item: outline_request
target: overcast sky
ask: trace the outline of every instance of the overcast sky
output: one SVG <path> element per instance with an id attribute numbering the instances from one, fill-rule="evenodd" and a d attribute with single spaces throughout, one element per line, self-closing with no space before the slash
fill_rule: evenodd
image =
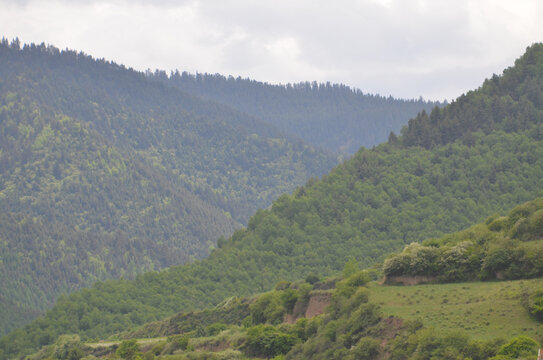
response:
<path id="1" fill-rule="evenodd" d="M 406 98 L 452 99 L 467 91 L 478 87 L 484 79 L 512 64 L 531 43 L 543 41 L 543 2 L 539 0 L 339 0 L 333 1 L 311 0 L 181 0 L 130 1 L 66 0 L 51 1 L 33 0 L 0 1 L 0 35 L 9 38 L 19 37 L 22 42 L 45 42 L 59 47 L 80 50 L 95 57 L 108 59 L 139 70 L 154 69 L 195 71 L 240 76 L 273 83 L 281 83 L 317 80 L 343 83 L 367 92 Z"/>

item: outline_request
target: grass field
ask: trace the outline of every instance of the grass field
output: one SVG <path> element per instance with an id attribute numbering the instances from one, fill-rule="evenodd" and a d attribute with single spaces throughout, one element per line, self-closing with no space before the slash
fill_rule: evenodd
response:
<path id="1" fill-rule="evenodd" d="M 521 303 L 521 295 L 524 289 L 537 288 L 543 288 L 543 279 L 493 282 L 480 282 L 449 284 L 433 284 L 410 286 L 371 285 L 370 300 L 381 305 L 385 315 L 396 316 L 409 320 L 418 319 L 422 320 L 425 325 L 448 330 L 464 329 L 475 339 L 487 339 L 499 337 L 506 339 L 522 334 L 529 336 L 540 342 L 543 340 L 543 327 L 537 322 L 531 318 Z"/>

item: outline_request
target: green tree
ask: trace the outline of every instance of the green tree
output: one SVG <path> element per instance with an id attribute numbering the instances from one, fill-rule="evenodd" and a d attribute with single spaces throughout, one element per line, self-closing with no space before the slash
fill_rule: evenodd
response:
<path id="1" fill-rule="evenodd" d="M 139 347 L 136 339 L 132 339 L 130 340 L 125 340 L 120 343 L 119 346 L 116 351 L 116 355 L 117 355 L 123 359 L 132 360 L 134 360 L 141 356 L 141 352 L 139 351 Z"/>

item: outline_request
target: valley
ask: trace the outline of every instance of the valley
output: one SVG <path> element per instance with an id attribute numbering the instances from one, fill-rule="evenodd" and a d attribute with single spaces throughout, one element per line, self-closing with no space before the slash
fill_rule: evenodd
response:
<path id="1" fill-rule="evenodd" d="M 45 311 L 30 322 L 16 314 L 7 317 L 6 335 L 0 338 L 0 359 L 136 358 L 193 359 L 506 359 L 531 358 L 542 340 L 543 300 L 541 257 L 543 253 L 543 44 L 533 44 L 507 69 L 447 105 L 417 112 L 401 130 L 371 148 L 362 147 L 344 161 L 329 149 L 316 147 L 253 115 L 220 102 L 186 93 L 159 75 L 145 74 L 79 53 L 38 45 L 23 46 L 2 40 L 0 56 L 8 61 L 0 69 L 0 205 L 1 303 L 13 311 Z M 419 278 L 429 283 L 407 286 L 393 285 L 400 278 Z M 308 87 L 306 91 L 331 92 L 335 87 Z M 357 93 L 338 86 L 341 95 Z M 225 78 L 209 78 L 225 85 Z M 319 302 L 308 312 L 310 301 Z"/>

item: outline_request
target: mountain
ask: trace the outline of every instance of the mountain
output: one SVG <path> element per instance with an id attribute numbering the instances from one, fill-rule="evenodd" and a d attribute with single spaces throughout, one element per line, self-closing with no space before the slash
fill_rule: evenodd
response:
<path id="1" fill-rule="evenodd" d="M 44 311 L 52 305 L 58 295 L 88 286 L 97 280 L 122 277 L 133 278 L 137 273 L 164 268 L 206 256 L 220 237 L 229 235 L 247 221 L 250 214 L 269 205 L 273 199 L 301 184 L 308 178 L 321 175 L 337 163 L 337 157 L 284 134 L 260 120 L 223 105 L 196 97 L 148 78 L 143 74 L 104 60 L 97 60 L 84 54 L 43 45 L 23 45 L 3 39 L 0 46 L 0 275 L 1 313 L 18 313 L 0 326 L 0 335 L 27 320 L 26 315 Z"/>
<path id="2" fill-rule="evenodd" d="M 338 273 L 349 258 L 353 258 L 365 267 L 375 264 L 392 251 L 399 251 L 407 244 L 461 230 L 496 213 L 503 213 L 519 203 L 543 196 L 541 181 L 543 174 L 543 109 L 519 90 L 536 79 L 539 91 L 543 88 L 543 44 L 533 44 L 515 64 L 495 80 L 487 80 L 480 89 L 468 93 L 460 99 L 483 98 L 485 102 L 494 103 L 503 97 L 512 103 L 508 110 L 523 109 L 527 112 L 481 114 L 475 107 L 463 113 L 472 120 L 457 119 L 448 108 L 465 109 L 456 102 L 438 112 L 445 114 L 428 123 L 428 128 L 461 128 L 460 122 L 475 122 L 472 131 L 461 136 L 451 136 L 451 142 L 426 147 L 411 143 L 408 131 L 417 120 L 413 118 L 401 136 L 390 135 L 389 141 L 370 150 L 362 148 L 350 159 L 338 166 L 320 180 L 310 180 L 291 194 L 282 196 L 268 209 L 258 211 L 249 221 L 246 229 L 237 230 L 231 238 L 219 240 L 217 248 L 204 260 L 138 276 L 134 281 L 122 280 L 98 282 L 91 288 L 60 298 L 55 306 L 43 317 L 1 339 L 0 344 L 4 357 L 51 343 L 61 334 L 76 333 L 83 339 L 105 337 L 116 332 L 179 312 L 214 305 L 229 296 L 240 296 L 271 289 L 277 281 L 301 279 L 312 273 L 320 276 Z M 476 124 L 481 115 L 491 118 L 495 127 L 487 129 Z M 500 92 L 493 92 L 486 89 L 497 81 Z M 468 107 L 474 102 L 466 101 L 464 106 Z M 530 117 L 535 108 L 538 116 Z"/>
<path id="3" fill-rule="evenodd" d="M 309 82 L 284 85 L 273 85 L 252 80 L 224 76 L 217 74 L 194 74 L 174 72 L 169 76 L 164 71 L 156 71 L 147 75 L 190 93 L 228 105 L 243 112 L 257 117 L 287 133 L 293 134 L 312 145 L 325 148 L 333 152 L 353 154 L 362 146 L 371 147 L 385 141 L 391 131 L 398 132 L 407 120 L 422 110 L 429 111 L 434 107 L 444 105 L 438 102 L 398 99 L 376 95 L 366 94 L 341 84 L 337 84 Z"/>

